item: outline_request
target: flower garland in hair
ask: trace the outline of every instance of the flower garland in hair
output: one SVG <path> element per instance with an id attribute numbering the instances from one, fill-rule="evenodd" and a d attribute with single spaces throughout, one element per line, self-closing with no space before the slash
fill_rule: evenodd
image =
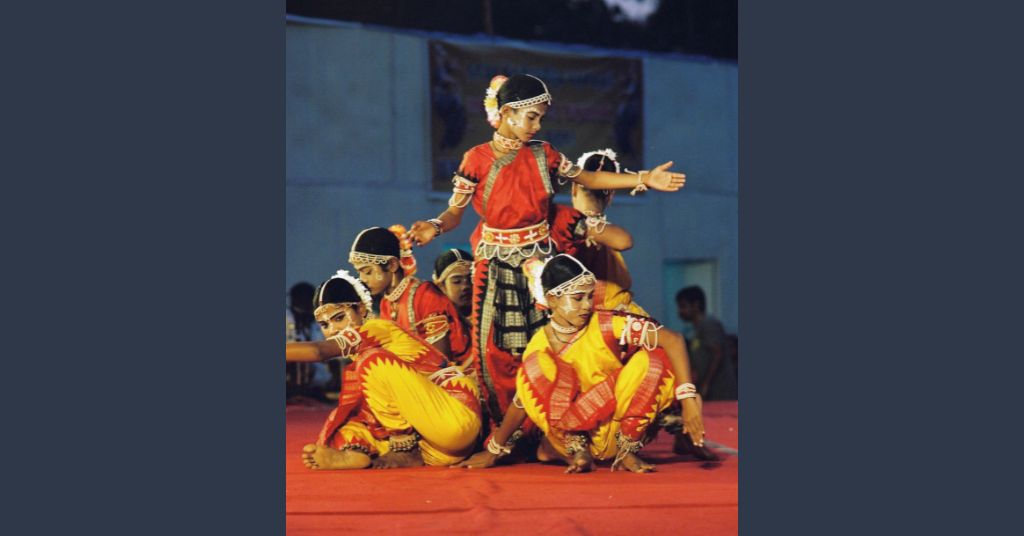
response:
<path id="1" fill-rule="evenodd" d="M 406 228 L 400 224 L 394 224 L 387 229 L 399 239 L 400 249 L 400 265 L 405 275 L 410 276 L 414 275 L 417 270 L 417 264 L 412 252 L 412 240 L 403 236 L 406 234 Z"/>
<path id="2" fill-rule="evenodd" d="M 372 299 L 368 290 L 362 283 L 362 282 L 350 275 L 347 270 L 340 270 L 330 279 L 342 279 L 350 283 L 355 290 L 366 307 L 367 313 L 367 319 L 372 319 L 376 318 L 373 312 Z"/>
<path id="3" fill-rule="evenodd" d="M 484 105 L 487 115 L 488 124 L 497 129 L 500 124 L 500 111 L 497 102 L 497 93 L 501 86 L 507 81 L 506 77 L 499 75 L 492 79 L 486 93 L 486 97 L 484 100 Z"/>
<path id="4" fill-rule="evenodd" d="M 542 260 L 535 258 L 531 258 L 524 263 L 523 268 L 528 280 L 528 287 L 535 300 L 537 309 L 543 311 L 550 308 L 547 302 L 542 285 L 541 275 L 549 259 Z"/>

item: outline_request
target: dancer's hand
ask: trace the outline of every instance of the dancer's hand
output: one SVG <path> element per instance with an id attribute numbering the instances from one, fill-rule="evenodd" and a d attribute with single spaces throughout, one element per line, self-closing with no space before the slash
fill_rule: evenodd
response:
<path id="1" fill-rule="evenodd" d="M 685 182 L 685 175 L 680 173 L 674 173 L 666 171 L 674 162 L 670 161 L 655 168 L 643 177 L 643 181 L 645 185 L 656 190 L 668 192 L 674 192 L 684 186 Z"/>
<path id="2" fill-rule="evenodd" d="M 454 467 L 467 468 L 489 468 L 494 466 L 498 458 L 495 454 L 485 450 L 475 454 L 462 462 L 453 466 Z"/>
<path id="3" fill-rule="evenodd" d="M 698 447 L 702 447 L 704 442 L 704 427 L 700 408 L 695 398 L 687 398 L 682 401 L 682 419 L 684 426 L 684 432 L 688 433 L 693 443 Z"/>
<path id="4" fill-rule="evenodd" d="M 436 235 L 436 229 L 429 223 L 422 221 L 416 221 L 410 228 L 402 237 L 410 239 L 419 246 L 423 246 L 429 243 Z"/>

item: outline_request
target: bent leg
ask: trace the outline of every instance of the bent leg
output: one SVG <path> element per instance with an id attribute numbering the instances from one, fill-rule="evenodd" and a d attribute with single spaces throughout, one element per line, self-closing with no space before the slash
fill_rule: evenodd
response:
<path id="1" fill-rule="evenodd" d="M 459 461 L 471 452 L 480 429 L 480 420 L 477 414 L 453 397 L 444 389 L 411 368 L 403 360 L 382 353 L 364 360 L 360 367 L 359 375 L 366 404 L 382 426 L 399 434 L 415 429 L 422 438 L 420 442 L 424 462 L 431 465 L 449 465 Z M 460 377 L 452 382 L 461 382 L 460 386 L 473 389 L 472 383 Z"/>
<path id="2" fill-rule="evenodd" d="M 374 443 L 379 443 L 362 423 L 348 422 L 339 429 L 325 445 L 309 444 L 304 447 L 302 456 L 304 464 L 307 468 L 318 470 L 362 469 L 368 467 L 371 463 L 370 454 L 377 451 Z"/>
<path id="3" fill-rule="evenodd" d="M 555 378 L 557 369 L 552 357 L 546 353 L 538 353 L 527 356 L 528 365 L 524 364 L 517 374 L 516 381 L 519 400 L 530 419 L 547 439 L 547 443 L 542 442 L 537 452 L 538 458 L 542 461 L 550 461 L 558 459 L 571 459 L 564 447 L 564 432 L 558 428 L 552 427 L 548 419 L 550 404 L 550 386 L 538 384 L 543 381 L 538 377 L 535 383 L 525 372 L 525 366 L 538 368 L 544 379 L 551 383 Z"/>
<path id="4" fill-rule="evenodd" d="M 616 409 L 612 419 L 601 422 L 596 430 L 591 433 L 593 454 L 598 459 L 612 459 L 620 452 L 616 438 L 620 433 L 626 441 L 635 442 L 640 441 L 649 424 L 655 419 L 658 413 L 668 407 L 674 398 L 674 375 L 661 359 L 652 356 L 645 350 L 639 350 L 621 370 L 615 385 Z"/>

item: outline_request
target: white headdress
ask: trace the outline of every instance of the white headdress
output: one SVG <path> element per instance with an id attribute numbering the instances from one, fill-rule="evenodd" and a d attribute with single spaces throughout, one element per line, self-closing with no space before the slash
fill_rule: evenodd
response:
<path id="1" fill-rule="evenodd" d="M 569 255 L 561 254 L 543 261 L 529 262 L 525 265 L 529 274 L 531 293 L 538 305 L 544 308 L 550 308 L 546 298 L 547 293 L 559 298 L 564 295 L 582 293 L 579 287 L 596 283 L 596 278 L 581 262 Z M 549 290 L 545 293 L 541 282 L 543 271 L 549 262 L 556 257 L 566 257 L 571 259 L 581 267 L 582 273 L 571 279 Z"/>
<path id="2" fill-rule="evenodd" d="M 372 254 L 361 252 L 356 250 L 356 244 L 358 244 L 362 235 L 371 230 L 378 229 L 377 227 L 366 229 L 359 233 L 353 243 L 350 253 L 349 262 L 353 264 L 379 264 L 384 265 L 391 259 L 396 258 L 393 256 L 389 256 Z"/>
<path id="3" fill-rule="evenodd" d="M 585 153 L 578 159 L 577 164 L 580 168 L 583 168 L 585 163 L 589 157 L 596 155 L 601 155 L 602 157 L 599 169 L 603 166 L 604 158 L 609 158 L 615 164 L 615 173 L 620 173 L 620 166 L 617 160 L 617 155 L 612 149 L 608 148 Z"/>
<path id="4" fill-rule="evenodd" d="M 488 121 L 493 127 L 497 128 L 500 122 L 500 109 L 497 104 L 497 95 L 500 88 L 508 79 L 499 75 L 492 79 L 486 92 L 486 97 L 484 101 L 484 106 L 488 116 Z M 552 98 L 546 86 L 543 81 L 536 77 L 531 75 L 525 75 L 535 79 L 542 84 L 544 92 L 537 96 L 517 101 L 505 103 L 512 108 L 517 109 L 536 104 L 543 103 L 552 104 Z"/>
<path id="5" fill-rule="evenodd" d="M 433 282 L 440 287 L 444 281 L 452 271 L 463 266 L 472 267 L 473 262 L 469 259 L 463 259 L 462 253 L 457 249 L 451 249 L 450 251 L 454 253 L 457 259 L 447 266 L 440 274 L 433 277 Z"/>
<path id="6" fill-rule="evenodd" d="M 504 104 L 516 109 L 532 105 L 542 103 L 546 103 L 550 105 L 552 102 L 552 98 L 544 82 L 535 76 L 528 74 L 524 76 L 528 76 L 540 82 L 544 89 L 544 93 L 534 97 L 513 102 Z"/>
<path id="7" fill-rule="evenodd" d="M 330 280 L 337 279 L 342 279 L 348 282 L 352 286 L 359 296 L 367 311 L 367 319 L 371 319 L 375 318 L 372 306 L 372 299 L 368 290 L 361 282 L 350 275 L 347 270 L 340 270 L 321 286 L 320 293 L 317 299 L 317 303 L 320 304 L 314 314 L 326 305 L 322 303 L 323 299 L 323 294 Z M 355 307 L 357 302 L 335 304 L 333 305 L 350 306 Z"/>

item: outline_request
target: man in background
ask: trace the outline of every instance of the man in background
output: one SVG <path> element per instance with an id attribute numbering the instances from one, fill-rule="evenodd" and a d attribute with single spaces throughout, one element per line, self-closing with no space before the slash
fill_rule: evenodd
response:
<path id="1" fill-rule="evenodd" d="M 337 369 L 337 389 L 331 391 L 333 371 L 329 372 L 324 363 L 286 363 L 286 398 L 296 403 L 302 402 L 300 397 L 324 401 L 328 395 L 328 391 L 335 392 L 340 391 L 340 364 L 335 359 L 327 362 Z M 286 312 L 286 342 L 325 340 L 322 332 L 314 317 L 312 305 L 315 289 L 309 282 L 299 282 L 289 289 L 289 300 Z"/>
<path id="2" fill-rule="evenodd" d="M 726 336 L 722 324 L 717 318 L 706 314 L 706 299 L 703 290 L 698 286 L 689 286 L 680 290 L 676 296 L 677 309 L 679 317 L 693 326 L 693 334 L 688 343 L 688 351 L 691 364 L 697 375 L 697 390 L 704 400 L 738 400 L 737 381 L 731 359 L 726 358 L 725 351 Z"/>

